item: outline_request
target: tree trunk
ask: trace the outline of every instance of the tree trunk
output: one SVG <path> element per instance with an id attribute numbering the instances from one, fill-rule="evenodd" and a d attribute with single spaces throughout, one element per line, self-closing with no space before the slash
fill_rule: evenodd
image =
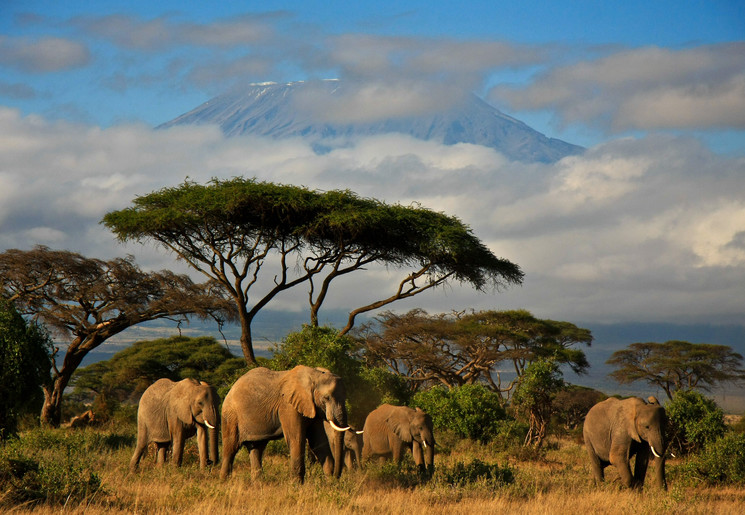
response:
<path id="1" fill-rule="evenodd" d="M 246 364 L 250 367 L 256 366 L 257 364 L 252 344 L 251 321 L 247 313 L 242 312 L 239 314 L 240 320 L 241 332 L 240 343 Z"/>

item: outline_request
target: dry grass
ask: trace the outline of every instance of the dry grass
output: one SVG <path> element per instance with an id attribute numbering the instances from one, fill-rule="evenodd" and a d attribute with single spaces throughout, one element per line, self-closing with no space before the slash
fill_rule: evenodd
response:
<path id="1" fill-rule="evenodd" d="M 616 473 L 611 467 L 607 471 L 608 482 L 600 487 L 593 486 L 582 448 L 574 440 L 552 440 L 546 453 L 532 460 L 527 455 L 469 443 L 450 442 L 435 459 L 438 470 L 451 467 L 457 462 L 470 462 L 476 459 L 510 465 L 516 474 L 514 483 L 496 488 L 477 483 L 462 487 L 449 486 L 438 473 L 433 480 L 406 487 L 391 480 L 379 466 L 373 465 L 362 471 L 346 472 L 338 482 L 325 477 L 318 467 L 309 467 L 306 482 L 300 486 L 289 479 L 288 458 L 279 454 L 265 457 L 264 475 L 258 480 L 251 481 L 245 450 L 237 456 L 233 477 L 226 481 L 220 481 L 218 467 L 202 471 L 196 466 L 196 454 L 192 443 L 181 470 L 172 467 L 156 468 L 149 457 L 144 460 L 138 473 L 129 475 L 127 467 L 132 448 L 127 446 L 118 449 L 89 453 L 90 466 L 101 479 L 101 490 L 86 497 L 85 501 L 60 505 L 4 505 L 0 494 L 0 512 L 19 513 L 56 514 L 60 513 L 167 514 L 187 512 L 210 515 L 240 513 L 362 513 L 399 514 L 533 513 L 537 514 L 632 513 L 742 513 L 745 502 L 745 489 L 703 487 L 676 481 L 676 468 L 681 465 L 673 461 L 668 464 L 669 490 L 661 493 L 651 486 L 642 493 L 619 489 Z"/>

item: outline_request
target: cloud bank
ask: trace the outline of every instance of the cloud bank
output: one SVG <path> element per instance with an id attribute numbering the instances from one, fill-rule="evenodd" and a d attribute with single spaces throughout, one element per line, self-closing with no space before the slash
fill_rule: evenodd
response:
<path id="1" fill-rule="evenodd" d="M 98 221 L 106 212 L 128 206 L 133 197 L 189 179 L 203 183 L 213 177 L 245 176 L 321 189 L 348 188 L 361 195 L 406 204 L 413 202 L 460 217 L 498 255 L 518 263 L 527 274 L 524 286 L 493 294 L 480 294 L 458 286 L 418 297 L 395 310 L 419 305 L 431 310 L 527 308 L 542 317 L 578 321 L 609 322 L 632 321 L 742 323 L 742 288 L 745 278 L 745 159 L 717 156 L 694 140 L 664 135 L 621 139 L 589 149 L 584 155 L 571 157 L 552 165 L 515 163 L 487 148 L 464 144 L 445 146 L 393 134 L 361 139 L 352 146 L 317 155 L 303 139 L 271 140 L 248 137 L 225 138 L 216 127 L 181 127 L 157 131 L 142 125 L 119 125 L 109 128 L 50 121 L 37 116 L 22 117 L 17 110 L 0 108 L 0 249 L 29 248 L 36 243 L 78 251 L 92 257 L 112 257 L 132 253 L 147 268 L 176 268 L 174 257 L 152 248 L 119 244 Z M 380 290 L 385 270 L 349 281 L 330 301 L 329 307 L 343 307 L 362 292 Z M 299 291 L 282 299 L 282 307 L 303 309 L 306 295 Z"/>

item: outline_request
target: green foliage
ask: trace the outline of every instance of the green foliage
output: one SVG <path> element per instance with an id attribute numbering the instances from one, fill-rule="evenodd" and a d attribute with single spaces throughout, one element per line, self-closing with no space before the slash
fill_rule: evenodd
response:
<path id="1" fill-rule="evenodd" d="M 205 381 L 219 390 L 227 391 L 235 378 L 246 371 L 245 361 L 232 355 L 227 348 L 219 343 L 212 337 L 200 337 L 172 336 L 174 337 L 137 342 L 112 356 L 109 360 L 97 362 L 77 370 L 73 377 L 75 393 L 95 391 L 94 410 L 97 416 L 112 415 L 118 408 L 120 403 L 137 401 L 145 389 L 158 379 L 167 378 L 176 381 L 190 377 Z"/>
<path id="2" fill-rule="evenodd" d="M 723 436 L 706 444 L 704 450 L 694 457 L 689 465 L 696 476 L 710 483 L 719 484 L 732 484 L 745 486 L 745 434 L 730 432 Z"/>
<path id="3" fill-rule="evenodd" d="M 50 338 L 40 326 L 34 323 L 28 323 L 16 310 L 12 303 L 0 299 L 0 441 L 16 433 L 19 417 L 30 409 L 39 410 L 41 403 L 41 385 L 49 382 L 50 378 L 52 344 Z"/>
<path id="4" fill-rule="evenodd" d="M 552 404 L 554 398 L 564 385 L 561 371 L 557 363 L 548 359 L 540 359 L 531 363 L 525 370 L 518 383 L 512 398 L 512 404 L 517 414 L 527 420 L 530 427 L 525 441 L 525 445 L 532 444 L 540 448 L 546 435 L 548 424 L 553 408 Z"/>
<path id="5" fill-rule="evenodd" d="M 21 503 L 44 503 L 50 505 L 64 505 L 68 503 L 78 503 L 95 495 L 101 489 L 101 480 L 97 473 L 92 470 L 90 457 L 91 445 L 85 441 L 82 432 L 65 434 L 58 431 L 37 429 L 24 438 L 10 440 L 0 447 L 0 489 L 4 494 L 0 499 L 0 507 L 10 508 Z M 92 445 L 96 447 L 118 444 L 100 441 Z M 45 452 L 51 448 L 55 452 Z M 131 445 L 131 439 L 125 443 Z"/>
<path id="6" fill-rule="evenodd" d="M 442 467 L 438 475 L 442 476 L 444 482 L 449 485 L 460 487 L 476 484 L 485 486 L 491 488 L 496 488 L 513 483 L 515 479 L 513 470 L 507 465 L 503 467 L 496 463 L 487 463 L 475 458 L 472 462 L 466 463 L 458 461 L 452 467 Z"/>
<path id="7" fill-rule="evenodd" d="M 499 434 L 507 417 L 498 394 L 479 384 L 473 384 L 449 389 L 439 386 L 415 394 L 412 401 L 413 406 L 419 406 L 432 416 L 435 428 L 450 429 L 460 436 L 479 441 L 483 443 L 491 441 Z"/>
<path id="8" fill-rule="evenodd" d="M 679 390 L 674 395 L 672 400 L 664 407 L 671 424 L 670 431 L 673 436 L 671 445 L 675 453 L 685 453 L 699 450 L 723 435 L 726 430 L 723 410 L 717 406 L 716 402 L 693 390 Z"/>

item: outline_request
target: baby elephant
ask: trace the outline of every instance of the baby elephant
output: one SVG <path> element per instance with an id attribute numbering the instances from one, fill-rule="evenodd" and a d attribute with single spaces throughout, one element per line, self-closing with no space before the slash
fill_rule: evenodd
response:
<path id="1" fill-rule="evenodd" d="M 190 378 L 177 382 L 164 378 L 158 380 L 145 390 L 140 400 L 138 410 L 138 437 L 135 451 L 130 463 L 130 471 L 136 471 L 142 455 L 151 441 L 157 444 L 157 461 L 159 465 L 164 463 L 167 449 L 171 444 L 173 448 L 173 461 L 177 466 L 181 466 L 185 439 L 197 434 L 200 462 L 200 468 L 204 468 L 211 458 L 213 462 L 218 462 L 218 439 L 220 420 L 218 415 L 219 397 L 215 389 L 206 383 Z M 209 454 L 208 451 L 208 431 L 209 433 Z"/>
<path id="2" fill-rule="evenodd" d="M 363 459 L 366 460 L 374 456 L 384 459 L 391 458 L 399 464 L 402 460 L 404 448 L 412 449 L 414 460 L 421 472 L 433 473 L 434 467 L 434 452 L 435 440 L 433 434 L 433 423 L 431 417 L 419 408 L 414 409 L 404 406 L 395 406 L 387 404 L 383 404 L 370 413 L 367 418 L 363 430 Z"/>
<path id="3" fill-rule="evenodd" d="M 655 458 L 656 482 L 659 487 L 666 488 L 665 469 L 665 435 L 666 417 L 664 409 L 655 398 L 649 397 L 649 404 L 640 398 L 620 399 L 610 398 L 593 406 L 586 416 L 583 431 L 585 445 L 589 456 L 592 470 L 596 482 L 602 482 L 604 478 L 604 468 L 610 465 L 615 466 L 625 487 L 639 488 L 643 486 L 651 453 Z M 636 455 L 633 477 L 630 468 L 630 459 Z"/>

